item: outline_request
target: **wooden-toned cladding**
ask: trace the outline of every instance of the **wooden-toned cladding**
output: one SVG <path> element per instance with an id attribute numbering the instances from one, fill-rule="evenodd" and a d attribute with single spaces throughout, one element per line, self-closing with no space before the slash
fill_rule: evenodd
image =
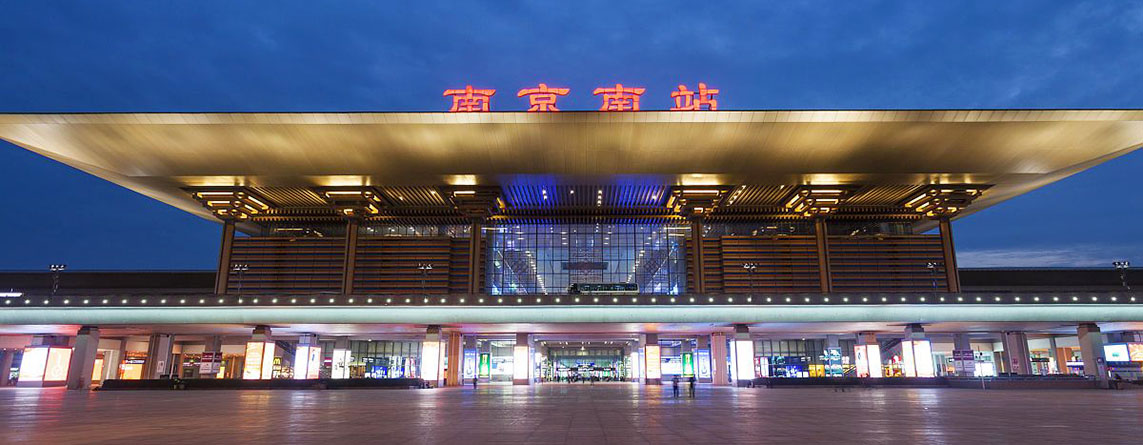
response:
<path id="1" fill-rule="evenodd" d="M 267 237 L 240 237 L 234 239 L 229 270 L 228 293 L 246 292 L 340 292 L 344 255 L 344 238 L 339 237 L 307 238 Z M 234 265 L 245 265 L 248 269 L 240 272 L 234 270 Z"/>
<path id="2" fill-rule="evenodd" d="M 721 269 L 723 293 L 730 293 L 768 292 L 817 292 L 821 290 L 816 249 L 815 238 L 810 236 L 757 237 L 753 236 L 725 236 L 720 239 L 721 251 Z M 747 263 L 755 265 L 753 274 L 742 267 Z"/>
<path id="3" fill-rule="evenodd" d="M 936 291 L 947 291 L 947 285 L 942 246 L 939 235 L 886 235 L 875 237 L 858 237 L 830 236 L 828 240 L 833 288 L 839 292 L 851 292 Z M 928 263 L 936 263 L 936 270 L 928 269 Z"/>
<path id="4" fill-rule="evenodd" d="M 723 236 L 704 238 L 704 272 L 706 292 L 729 294 L 756 293 L 821 292 L 815 236 Z M 843 292 L 946 291 L 947 285 L 940 239 L 938 235 L 887 235 L 878 237 L 859 238 L 840 236 L 828 237 L 834 291 Z M 688 291 L 693 291 L 693 272 L 688 271 Z M 742 267 L 746 264 L 753 264 L 755 268 L 752 274 Z M 930 262 L 938 264 L 935 273 L 927 267 Z"/>
<path id="5" fill-rule="evenodd" d="M 452 290 L 454 241 L 451 237 L 362 237 L 358 239 L 354 289 L 356 293 L 364 294 L 375 293 L 413 293 L 446 294 Z M 433 268 L 426 273 L 418 268 L 424 264 L 430 264 Z"/>

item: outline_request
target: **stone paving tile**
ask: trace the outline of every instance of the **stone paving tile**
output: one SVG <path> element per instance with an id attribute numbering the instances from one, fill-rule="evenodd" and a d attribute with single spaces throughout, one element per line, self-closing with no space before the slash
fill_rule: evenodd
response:
<path id="1" fill-rule="evenodd" d="M 696 399 L 670 397 L 670 388 L 619 384 L 579 385 L 549 384 L 530 387 L 490 386 L 430 390 L 69 392 L 59 389 L 0 388 L 0 443 L 105 444 L 304 443 L 469 444 L 487 443 L 568 444 L 641 444 L 699 443 L 703 444 L 804 443 L 1136 443 L 1143 434 L 1143 391 L 988 391 L 957 389 L 867 389 L 839 394 L 827 389 L 741 389 L 701 386 Z"/>

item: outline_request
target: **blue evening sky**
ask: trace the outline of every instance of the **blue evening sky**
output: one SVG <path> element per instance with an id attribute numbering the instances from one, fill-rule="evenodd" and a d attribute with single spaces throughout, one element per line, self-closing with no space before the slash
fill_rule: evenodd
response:
<path id="1" fill-rule="evenodd" d="M 916 108 L 1143 108 L 1143 3 L 1122 1 L 1060 2 L 1039 1 L 969 2 L 866 1 L 702 2 L 458 2 L 170 1 L 26 2 L 0 1 L 0 112 L 209 111 L 391 111 L 448 109 L 440 91 L 469 84 L 500 89 L 493 108 L 507 111 L 527 108 L 510 93 L 540 82 L 573 88 L 562 109 L 596 109 L 590 89 L 619 82 L 648 87 L 644 109 L 667 109 L 672 87 L 703 81 L 722 90 L 721 105 L 728 109 Z M 0 220 L 0 269 L 41 269 L 61 261 L 74 269 L 210 269 L 217 260 L 219 226 L 0 141 L 0 188 L 7 213 Z M 954 223 L 961 266 L 1108 266 L 1115 258 L 1143 262 L 1142 154 L 1137 152 Z"/>

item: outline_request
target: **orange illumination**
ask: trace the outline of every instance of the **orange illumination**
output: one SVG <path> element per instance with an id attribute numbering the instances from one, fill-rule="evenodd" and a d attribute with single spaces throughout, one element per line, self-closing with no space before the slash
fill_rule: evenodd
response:
<path id="1" fill-rule="evenodd" d="M 721 192 L 718 190 L 699 190 L 690 189 L 682 191 L 685 194 L 718 194 Z"/>
<path id="2" fill-rule="evenodd" d="M 464 90 L 458 89 L 449 89 L 444 91 L 443 96 L 452 96 L 453 102 L 449 112 L 486 112 L 490 111 L 490 99 L 495 93 L 496 89 L 474 89 L 471 85 L 467 85 Z"/>
<path id="3" fill-rule="evenodd" d="M 603 101 L 599 111 L 640 111 L 639 103 L 640 97 L 645 91 L 645 88 L 637 87 L 625 87 L 621 84 L 617 84 L 612 88 L 597 88 L 593 91 L 593 95 L 603 95 Z"/>
<path id="4" fill-rule="evenodd" d="M 528 96 L 530 105 L 528 112 L 556 112 L 560 110 L 555 105 L 558 96 L 564 96 L 568 94 L 571 89 L 565 88 L 549 88 L 545 83 L 540 83 L 537 88 L 525 89 L 518 90 L 517 97 Z"/>
<path id="5" fill-rule="evenodd" d="M 713 97 L 719 94 L 719 89 L 708 89 L 706 84 L 699 82 L 698 92 L 691 91 L 684 85 L 678 85 L 678 91 L 671 92 L 671 97 L 674 99 L 676 105 L 669 110 L 676 111 L 697 111 L 702 110 L 704 106 L 709 110 L 713 111 L 717 110 L 717 100 Z"/>

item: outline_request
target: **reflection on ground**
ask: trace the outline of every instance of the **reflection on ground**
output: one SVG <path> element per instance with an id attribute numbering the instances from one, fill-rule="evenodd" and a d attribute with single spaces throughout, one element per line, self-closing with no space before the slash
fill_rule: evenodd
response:
<path id="1" fill-rule="evenodd" d="M 670 384 L 656 387 L 615 384 L 547 384 L 530 387 L 488 386 L 426 390 L 69 392 L 59 389 L 0 388 L 0 442 L 75 443 L 282 443 L 352 441 L 371 443 L 647 443 L 700 442 L 709 444 L 802 441 L 809 443 L 1127 443 L 1139 438 L 1138 412 L 1143 411 L 1143 391 L 989 391 L 954 389 L 860 389 L 842 393 L 827 389 L 731 389 L 700 385 L 695 399 L 672 397 Z"/>

